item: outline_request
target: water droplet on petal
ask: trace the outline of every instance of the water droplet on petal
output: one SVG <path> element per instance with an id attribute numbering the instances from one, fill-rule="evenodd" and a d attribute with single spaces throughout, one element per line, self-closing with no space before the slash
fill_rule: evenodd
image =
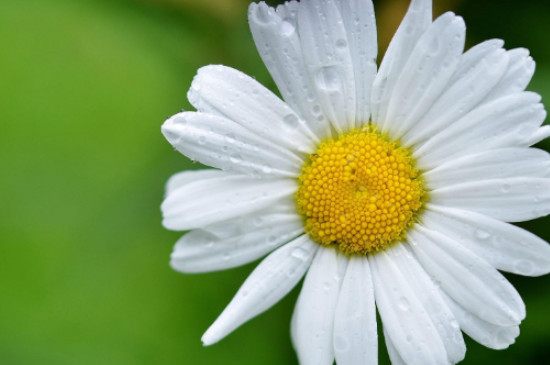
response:
<path id="1" fill-rule="evenodd" d="M 235 153 L 230 156 L 230 161 L 235 164 L 240 164 L 242 161 L 242 157 L 238 154 Z"/>
<path id="2" fill-rule="evenodd" d="M 349 350 L 350 346 L 349 342 L 347 338 L 341 335 L 339 335 L 334 337 L 334 349 L 339 352 L 345 352 Z"/>
<path id="3" fill-rule="evenodd" d="M 489 238 L 491 234 L 486 231 L 479 229 L 478 228 L 475 232 L 476 239 L 477 238 L 481 240 L 485 240 Z"/>
<path id="4" fill-rule="evenodd" d="M 298 118 L 296 115 L 292 114 L 287 114 L 283 119 L 285 125 L 291 128 L 296 128 L 298 124 Z"/>
<path id="5" fill-rule="evenodd" d="M 294 26 L 291 22 L 287 20 L 283 20 L 281 23 L 280 27 L 280 31 L 283 36 L 288 36 L 292 35 L 295 31 L 295 27 Z"/>
<path id="6" fill-rule="evenodd" d="M 289 268 L 286 272 L 286 276 L 289 278 L 290 278 L 294 277 L 296 273 L 296 268 L 294 267 Z"/>
<path id="7" fill-rule="evenodd" d="M 253 224 L 257 227 L 258 227 L 262 226 L 263 222 L 264 222 L 262 218 L 260 217 L 256 217 L 255 219 L 254 217 Z"/>
<path id="8" fill-rule="evenodd" d="M 298 259 L 302 261 L 305 261 L 308 257 L 309 256 L 308 251 L 302 248 L 297 248 L 291 251 L 291 256 Z"/>
<path id="9" fill-rule="evenodd" d="M 227 134 L 225 137 L 226 142 L 231 144 L 235 142 L 235 136 L 232 134 Z"/>
<path id="10" fill-rule="evenodd" d="M 206 139 L 205 136 L 199 136 L 198 141 L 198 143 L 202 145 L 206 143 Z"/>
<path id="11" fill-rule="evenodd" d="M 335 44 L 338 49 L 343 49 L 347 47 L 347 43 L 345 39 L 338 39 Z"/>
<path id="12" fill-rule="evenodd" d="M 409 311 L 410 307 L 409 301 L 405 298 L 403 297 L 399 299 L 398 304 L 399 309 L 406 312 L 407 311 Z"/>
<path id="13" fill-rule="evenodd" d="M 336 67 L 334 66 L 328 66 L 326 67 L 322 67 L 318 69 L 316 73 L 315 80 L 317 87 L 322 90 L 336 90 L 341 87 L 341 83 L 340 76 Z"/>

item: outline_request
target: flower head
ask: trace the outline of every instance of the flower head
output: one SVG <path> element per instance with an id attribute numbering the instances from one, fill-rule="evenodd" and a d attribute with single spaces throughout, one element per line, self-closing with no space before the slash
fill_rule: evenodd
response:
<path id="1" fill-rule="evenodd" d="M 376 364 L 378 351 L 376 309 L 380 315 L 388 351 L 394 364 L 445 364 L 461 362 L 466 352 L 462 331 L 489 348 L 507 348 L 516 338 L 526 309 L 518 293 L 497 270 L 533 277 L 550 272 L 550 246 L 534 235 L 506 222 L 519 222 L 547 215 L 550 211 L 550 154 L 530 146 L 550 135 L 550 127 L 542 126 L 546 113 L 537 94 L 524 91 L 534 72 L 534 63 L 525 49 L 504 50 L 502 40 L 488 40 L 464 52 L 465 30 L 463 19 L 449 12 L 432 21 L 431 0 L 413 0 L 378 69 L 375 19 L 371 0 L 301 0 L 270 8 L 264 3 L 250 5 L 249 22 L 258 50 L 285 101 L 248 76 L 225 66 L 208 66 L 200 69 L 187 96 L 198 112 L 182 112 L 167 120 L 161 130 L 179 152 L 215 169 L 182 172 L 170 178 L 162 208 L 167 229 L 192 230 L 177 241 L 170 264 L 181 272 L 205 272 L 235 267 L 268 255 L 250 275 L 226 309 L 202 337 L 206 345 L 213 344 L 250 319 L 274 305 L 305 276 L 292 320 L 292 338 L 301 364 Z"/>

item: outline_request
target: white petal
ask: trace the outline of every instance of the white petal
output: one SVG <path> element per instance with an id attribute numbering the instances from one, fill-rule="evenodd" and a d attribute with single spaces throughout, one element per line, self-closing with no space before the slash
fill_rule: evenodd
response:
<path id="1" fill-rule="evenodd" d="M 266 175 L 284 177 L 296 177 L 302 168 L 303 160 L 288 150 L 270 142 L 228 119 L 211 114 L 194 112 L 184 112 L 175 115 L 166 121 L 162 127 L 162 131 L 166 138 L 178 151 L 192 159 L 207 165 L 229 171 L 239 172 L 250 175 Z"/>
<path id="2" fill-rule="evenodd" d="M 370 259 L 374 285 L 376 302 L 384 327 L 401 358 L 406 359 L 408 364 L 422 365 L 429 364 L 447 364 L 447 354 L 439 333 L 423 303 L 425 293 L 417 290 L 414 281 L 418 279 L 407 275 L 403 268 L 415 259 L 403 248 L 400 243 L 393 247 L 373 255 Z M 423 287 L 427 281 L 420 279 L 419 287 Z"/>
<path id="3" fill-rule="evenodd" d="M 442 291 L 437 288 L 429 276 L 414 258 L 410 257 L 405 249 L 409 244 L 402 244 L 403 247 L 396 247 L 395 252 L 402 251 L 400 257 L 408 259 L 400 259 L 399 264 L 402 273 L 408 278 L 415 278 L 408 284 L 418 293 L 422 293 L 419 297 L 423 305 L 438 333 L 447 353 L 447 357 L 450 363 L 456 363 L 464 359 L 466 348 L 460 329 L 453 314 L 442 298 Z"/>
<path id="4" fill-rule="evenodd" d="M 215 169 L 205 169 L 203 170 L 195 170 L 183 171 L 175 174 L 170 177 L 166 184 L 165 191 L 166 189 L 166 195 L 169 195 L 179 188 L 184 186 L 195 181 L 203 180 L 225 176 L 225 172 Z"/>
<path id="5" fill-rule="evenodd" d="M 510 283 L 495 269 L 485 261 L 458 243 L 440 233 L 418 226 L 409 232 L 408 239 L 415 254 L 425 270 L 429 273 L 436 283 L 464 308 L 491 323 L 503 326 L 518 325 L 525 316 L 525 307 L 520 296 Z"/>
<path id="6" fill-rule="evenodd" d="M 407 365 L 407 364 L 401 357 L 401 356 L 394 345 L 389 335 L 388 334 L 386 329 L 384 328 L 383 332 L 384 332 L 385 341 L 389 356 L 392 365 Z"/>
<path id="7" fill-rule="evenodd" d="M 188 94 L 189 101 L 200 111 L 224 116 L 264 139 L 293 151 L 311 153 L 317 141 L 305 122 L 299 118 L 291 108 L 274 94 L 254 79 L 243 73 L 229 67 L 218 65 L 214 66 L 210 65 L 200 69 L 194 79 Z"/>
<path id="8" fill-rule="evenodd" d="M 510 61 L 506 72 L 500 81 L 486 98 L 483 102 L 488 102 L 513 93 L 524 91 L 533 76 L 535 69 L 535 62 L 529 55 L 529 50 L 522 48 L 517 48 L 507 52 L 510 58 Z"/>
<path id="9" fill-rule="evenodd" d="M 333 339 L 333 327 L 336 303 L 347 259 L 332 248 L 320 247 L 306 276 L 292 317 L 291 332 L 293 343 L 298 355 L 299 360 L 301 365 L 332 365 L 334 360 Z"/>
<path id="10" fill-rule="evenodd" d="M 372 278 L 367 257 L 350 257 L 339 295 L 334 322 L 334 348 L 337 365 L 369 364 L 376 365 L 378 361 L 378 348 L 376 314 Z"/>
<path id="11" fill-rule="evenodd" d="M 310 129 L 319 137 L 330 136 L 330 126 L 323 117 L 319 104 L 315 97 L 313 86 L 311 83 L 303 55 L 297 28 L 297 10 L 299 4 L 293 1 L 279 7 L 276 12 L 264 3 L 250 5 L 248 14 L 251 31 L 257 48 L 264 63 L 269 71 L 284 99 L 290 107 L 298 113 L 301 118 L 307 122 Z"/>
<path id="12" fill-rule="evenodd" d="M 400 138 L 425 114 L 445 89 L 449 81 L 453 75 L 460 61 L 464 47 L 465 35 L 465 25 L 463 19 L 449 12 L 437 18 L 420 38 L 407 61 L 391 95 L 385 120 L 380 123 L 383 132 L 386 132 L 395 139 Z"/>
<path id="13" fill-rule="evenodd" d="M 277 5 L 276 10 L 277 15 L 282 19 L 286 19 L 295 20 L 298 12 L 299 5 L 298 1 L 292 0 L 290 1 L 286 1 L 285 3 Z"/>
<path id="14" fill-rule="evenodd" d="M 356 98 L 355 127 L 359 127 L 367 123 L 370 117 L 370 100 L 372 84 L 376 75 L 377 67 L 376 61 L 378 49 L 377 44 L 377 35 L 375 19 L 374 8 L 371 0 L 350 0 L 348 1 L 338 1 L 339 4 L 350 50 L 353 64 Z"/>
<path id="15" fill-rule="evenodd" d="M 298 18 L 298 27 L 303 56 L 318 100 L 325 115 L 336 131 L 340 133 L 354 128 L 356 107 L 354 73 L 353 64 L 345 28 L 336 3 L 332 0 L 319 1 L 315 0 L 303 0 L 299 3 Z"/>
<path id="16" fill-rule="evenodd" d="M 296 204 L 293 197 L 289 196 L 288 198 L 282 199 L 275 204 L 269 206 L 261 210 L 255 211 L 249 214 L 240 215 L 234 218 L 222 221 L 206 226 L 201 227 L 201 229 L 210 233 L 221 239 L 226 239 L 231 237 L 243 235 L 250 231 L 251 227 L 255 229 L 262 229 L 271 224 L 270 217 L 281 217 L 286 216 L 289 220 L 293 220 L 297 219 Z"/>
<path id="17" fill-rule="evenodd" d="M 507 148 L 481 152 L 459 157 L 457 159 L 451 160 L 433 169 L 425 172 L 423 176 L 432 188 L 443 187 L 467 182 L 492 179 L 499 179 L 517 177 L 529 177 L 550 178 L 550 155 L 545 151 L 532 148 Z"/>
<path id="18" fill-rule="evenodd" d="M 550 245 L 535 235 L 523 229 L 474 212 L 440 207 L 430 204 L 422 216 L 422 221 L 424 225 L 453 239 L 484 259 L 497 269 L 522 275 L 531 276 L 540 276 L 550 272 Z"/>
<path id="19" fill-rule="evenodd" d="M 451 311 L 446 304 L 441 296 L 441 290 L 438 289 L 410 252 L 406 248 L 407 244 L 403 243 L 392 248 L 392 253 L 395 261 L 399 267 L 401 272 L 408 281 L 407 285 L 413 289 L 415 293 L 419 293 L 418 297 L 436 330 L 445 348 L 449 362 L 454 363 L 461 361 L 464 357 L 466 351 L 466 347 L 459 327 Z"/>
<path id="20" fill-rule="evenodd" d="M 462 73 L 467 71 L 469 69 L 476 66 L 483 58 L 497 50 L 502 48 L 504 44 L 504 41 L 500 39 L 491 39 L 480 43 L 472 47 L 465 52 L 462 57 L 459 67 L 456 72 L 451 81 L 451 83 L 458 81 L 462 77 Z M 507 55 L 505 58 L 508 59 Z"/>
<path id="21" fill-rule="evenodd" d="M 529 220 L 550 214 L 550 179 L 524 177 L 526 178 L 509 178 L 486 180 L 467 182 L 437 189 L 430 192 L 430 202 L 437 205 L 474 211 L 507 222 L 517 222 Z"/>
<path id="22" fill-rule="evenodd" d="M 549 137 L 550 137 L 550 125 L 543 125 L 534 132 L 531 137 L 526 140 L 525 146 L 530 146 L 540 142 L 545 139 Z"/>
<path id="23" fill-rule="evenodd" d="M 447 88 L 435 102 L 428 112 L 414 124 L 404 136 L 403 141 L 404 145 L 411 146 L 427 139 L 443 130 L 476 107 L 501 78 L 508 64 L 508 54 L 500 47 L 503 42 L 498 40 L 492 40 L 477 45 L 464 54 L 456 71 L 449 83 Z"/>
<path id="24" fill-rule="evenodd" d="M 432 22 L 432 0 L 412 0 L 408 10 L 404 18 L 394 36 L 383 58 L 379 71 L 376 76 L 373 85 L 371 97 L 372 101 L 371 107 L 372 121 L 376 124 L 383 122 L 385 120 L 389 101 L 397 82 L 410 55 L 418 40 Z"/>
<path id="25" fill-rule="evenodd" d="M 422 169 L 432 168 L 454 158 L 459 155 L 470 154 L 484 150 L 525 145 L 527 141 L 545 119 L 546 113 L 540 101 L 540 96 L 534 93 L 525 92 L 504 97 L 479 107 L 475 109 L 439 133 L 433 136 L 412 153 Z"/>
<path id="26" fill-rule="evenodd" d="M 187 230 L 201 227 L 225 220 L 233 218 L 262 209 L 274 204 L 280 200 L 293 194 L 297 188 L 295 180 L 277 179 L 270 180 L 249 178 L 245 176 L 223 173 L 218 177 L 205 180 L 198 180 L 181 187 L 167 196 L 161 206 L 163 214 L 163 224 L 166 228 L 176 230 Z"/>
<path id="27" fill-rule="evenodd" d="M 202 340 L 205 345 L 210 345 L 217 342 L 244 323 L 267 310 L 287 294 L 300 280 L 310 265 L 313 257 L 319 246 L 304 235 L 274 252 L 259 264 L 243 284 L 232 300 L 222 313 L 204 334 Z"/>
<path id="28" fill-rule="evenodd" d="M 242 265 L 258 259 L 283 244 L 303 233 L 304 229 L 301 217 L 296 214 L 274 214 L 264 214 L 259 225 L 253 224 L 243 227 L 248 232 L 232 236 L 221 238 L 205 230 L 199 229 L 189 232 L 178 241 L 171 256 L 171 266 L 176 270 L 189 273 L 195 273 L 222 270 Z"/>
<path id="29" fill-rule="evenodd" d="M 464 309 L 452 299 L 445 295 L 444 296 L 445 300 L 455 315 L 461 328 L 466 334 L 479 343 L 489 348 L 500 350 L 508 347 L 515 342 L 515 338 L 520 334 L 519 325 L 505 327 L 492 324 L 483 320 Z"/>

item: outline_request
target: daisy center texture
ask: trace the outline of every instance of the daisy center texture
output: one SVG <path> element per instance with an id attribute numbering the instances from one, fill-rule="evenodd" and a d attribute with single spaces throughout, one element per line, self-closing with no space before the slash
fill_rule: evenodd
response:
<path id="1" fill-rule="evenodd" d="M 401 147 L 395 142 L 391 142 L 370 127 L 343 134 L 336 138 L 331 138 L 322 142 L 315 153 L 311 154 L 299 177 L 299 188 L 296 194 L 298 210 L 304 217 L 306 231 L 315 242 L 328 246 L 335 246 L 341 251 L 349 255 L 363 255 L 377 252 L 404 238 L 407 230 L 411 226 L 425 199 L 425 193 L 420 173 L 414 166 L 414 162 L 408 149 Z"/>

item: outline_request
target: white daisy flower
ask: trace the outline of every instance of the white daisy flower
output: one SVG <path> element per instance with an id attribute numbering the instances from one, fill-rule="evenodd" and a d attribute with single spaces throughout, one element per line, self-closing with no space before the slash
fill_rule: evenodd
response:
<path id="1" fill-rule="evenodd" d="M 464 53 L 465 27 L 463 20 L 449 11 L 432 22 L 431 0 L 413 0 L 378 69 L 375 17 L 371 0 L 301 0 L 270 8 L 264 3 L 250 5 L 249 20 L 255 43 L 282 95 L 284 101 L 250 77 L 225 66 L 208 66 L 200 69 L 187 96 L 198 112 L 182 112 L 168 119 L 161 129 L 170 143 L 181 153 L 214 169 L 178 173 L 169 180 L 162 209 L 167 229 L 191 230 L 176 243 L 170 264 L 180 272 L 206 272 L 236 267 L 268 255 L 249 276 L 231 302 L 202 338 L 205 345 L 216 343 L 245 322 L 273 306 L 305 276 L 291 324 L 292 339 L 301 364 L 377 364 L 377 307 L 391 360 L 395 364 L 452 364 L 463 360 L 466 351 L 462 331 L 489 348 L 504 349 L 514 342 L 525 314 L 524 302 L 499 270 L 532 277 L 550 272 L 550 246 L 538 237 L 507 222 L 519 222 L 547 215 L 550 211 L 550 154 L 530 146 L 550 135 L 550 127 L 541 127 L 546 115 L 539 94 L 524 91 L 533 74 L 535 66 L 526 49 L 504 50 L 502 40 L 487 40 Z"/>

